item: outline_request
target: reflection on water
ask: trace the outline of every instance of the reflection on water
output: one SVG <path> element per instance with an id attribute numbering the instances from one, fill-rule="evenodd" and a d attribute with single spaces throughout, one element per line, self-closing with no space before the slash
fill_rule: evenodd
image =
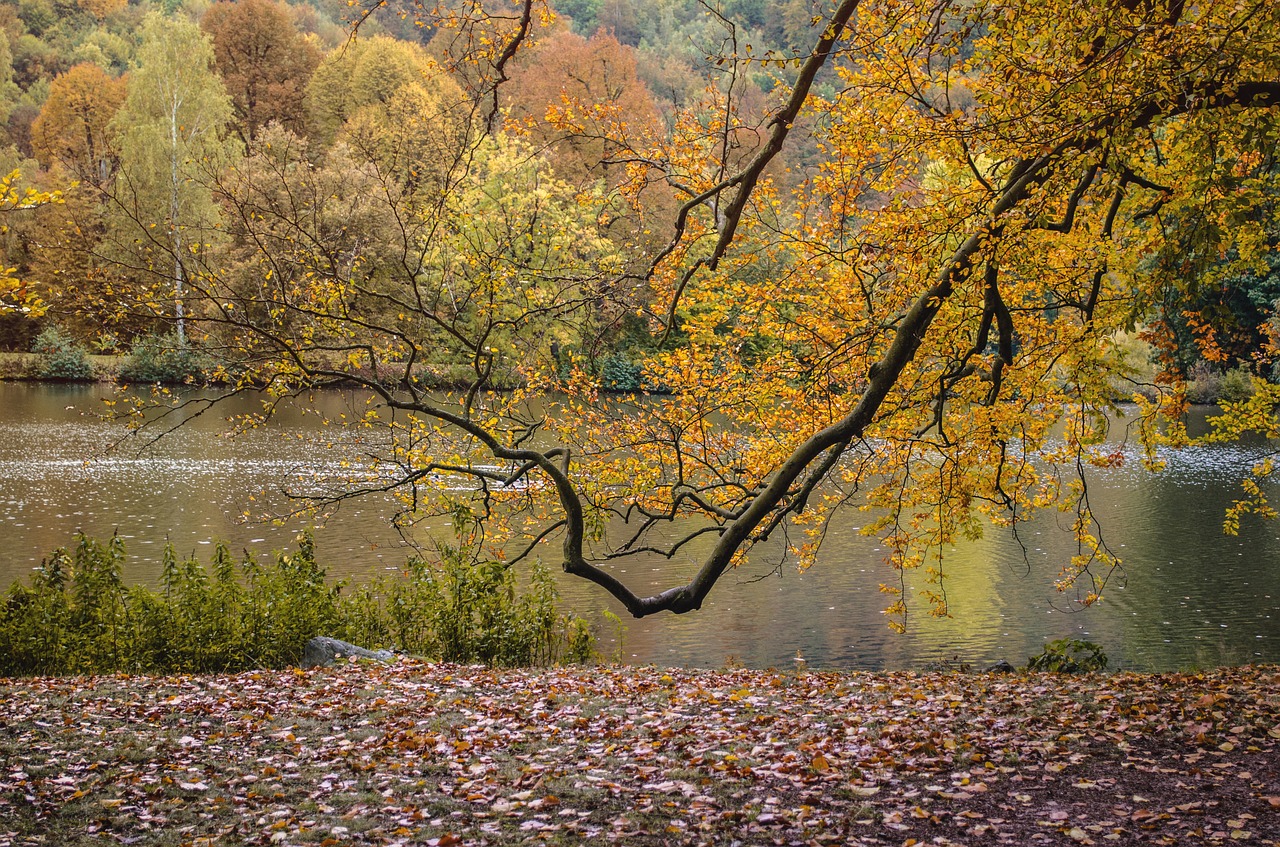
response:
<path id="1" fill-rule="evenodd" d="M 754 667 L 788 666 L 799 652 L 815 667 L 908 667 L 955 656 L 980 665 L 1003 658 L 1018 664 L 1052 638 L 1075 635 L 1102 643 L 1115 666 L 1150 669 L 1280 660 L 1280 522 L 1247 522 L 1237 538 L 1221 534 L 1222 512 L 1238 490 L 1235 479 L 1257 459 L 1259 447 L 1208 447 L 1168 454 L 1166 472 L 1155 476 L 1142 469 L 1134 450 L 1123 467 L 1095 471 L 1089 492 L 1109 544 L 1126 562 L 1101 605 L 1078 612 L 1051 585 L 1062 563 L 1075 553 L 1067 516 L 1044 513 L 1012 534 L 996 532 L 947 553 L 949 620 L 929 619 L 920 603 L 905 636 L 890 634 L 880 613 L 886 602 L 877 585 L 893 576 L 883 564 L 883 550 L 851 525 L 833 527 L 818 565 L 805 574 L 759 561 L 725 577 L 699 613 L 627 621 L 621 649 L 628 661 L 707 666 L 735 660 Z M 121 435 L 120 427 L 97 419 L 102 388 L 0 384 L 0 584 L 24 575 L 77 530 L 104 537 L 118 530 L 128 543 L 128 580 L 155 580 L 166 539 L 182 554 L 205 554 L 216 539 L 263 554 L 289 545 L 301 525 L 243 522 L 242 516 L 288 505 L 278 489 L 337 472 L 343 449 L 322 449 L 335 435 L 320 428 L 316 417 L 293 412 L 269 427 L 226 438 L 224 414 L 253 411 L 252 402 L 196 419 L 140 453 L 136 445 L 102 456 Z M 345 504 L 317 534 L 318 552 L 332 575 L 359 577 L 402 565 L 408 550 L 387 524 L 388 502 L 370 499 Z M 619 566 L 625 581 L 662 590 L 687 578 L 696 565 L 692 549 L 687 560 L 633 559 Z M 592 585 L 564 579 L 560 590 L 576 610 L 594 618 L 602 608 L 625 614 Z M 363 400 L 335 392 L 315 399 L 327 417 L 363 407 Z"/>
<path id="2" fill-rule="evenodd" d="M 303 524 L 293 520 L 280 526 L 243 517 L 289 512 L 290 503 L 280 489 L 308 492 L 315 477 L 340 474 L 341 451 L 323 449 L 336 435 L 322 430 L 315 416 L 285 414 L 276 426 L 227 436 L 225 415 L 257 411 L 253 402 L 246 399 L 216 414 L 197 417 L 151 445 L 127 440 L 111 450 L 127 432 L 120 425 L 100 419 L 104 390 L 98 387 L 38 386 L 0 383 L 0 526 L 6 542 L 0 553 L 0 582 L 27 572 L 55 547 L 69 543 L 75 530 L 106 538 L 117 530 L 127 541 L 131 580 L 151 580 L 158 576 L 160 551 L 167 540 L 182 554 L 200 553 L 218 539 L 263 555 L 290 545 Z M 347 503 L 319 537 L 336 573 L 367 573 L 380 567 L 400 567 L 406 556 L 405 546 L 384 520 L 387 503 Z M 324 400 L 336 416 L 351 399 L 335 392 Z"/>

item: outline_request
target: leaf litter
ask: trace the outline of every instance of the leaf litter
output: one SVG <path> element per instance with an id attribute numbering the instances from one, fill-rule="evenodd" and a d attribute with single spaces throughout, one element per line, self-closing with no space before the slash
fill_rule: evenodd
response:
<path id="1" fill-rule="evenodd" d="M 947 845 L 1276 844 L 1280 836 L 1280 669 L 1267 665 L 1190 674 L 1089 676 L 669 670 L 625 667 L 512 670 L 403 661 L 391 666 L 347 665 L 335 669 L 268 671 L 221 676 L 0 679 L 0 846 L 49 844 L 474 845 L 539 844 Z"/>

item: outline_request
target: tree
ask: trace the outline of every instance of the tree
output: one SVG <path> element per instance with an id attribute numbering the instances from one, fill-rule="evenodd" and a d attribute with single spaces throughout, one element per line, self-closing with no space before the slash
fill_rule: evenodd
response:
<path id="1" fill-rule="evenodd" d="M 62 196 L 57 192 L 45 192 L 31 187 L 21 188 L 21 173 L 14 171 L 0 178 L 0 236 L 5 235 L 9 229 L 6 218 L 17 212 L 33 210 L 43 206 L 60 202 Z M 0 316 L 15 314 L 38 316 L 44 312 L 44 304 L 26 282 L 17 276 L 17 268 L 11 267 L 0 256 Z"/>
<path id="2" fill-rule="evenodd" d="M 306 115 L 304 101 L 307 85 L 320 59 L 319 51 L 295 29 L 287 9 L 272 0 L 222 0 L 208 9 L 200 24 L 212 40 L 217 70 L 232 100 L 238 132 L 243 142 L 251 142 L 268 122 L 276 121 L 296 132 L 304 132 Z"/>
<path id="3" fill-rule="evenodd" d="M 265 384 L 274 391 L 292 390 L 298 377 L 318 367 L 336 381 L 350 373 L 374 382 L 397 380 L 415 395 L 426 396 L 419 382 L 436 374 L 508 386 L 522 363 L 540 358 L 551 343 L 571 343 L 572 324 L 562 320 L 597 294 L 589 286 L 598 268 L 618 264 L 617 251 L 602 230 L 612 202 L 600 191 L 581 191 L 556 178 L 544 160 L 515 138 L 480 138 L 448 192 L 432 196 L 407 189 L 375 164 L 354 156 L 340 143 L 317 166 L 309 163 L 305 142 L 277 129 L 219 184 L 221 199 L 236 215 L 225 223 L 231 239 L 191 282 L 215 311 L 202 320 L 228 356 L 236 356 L 248 385 Z M 394 441 L 410 438 L 393 449 L 394 461 L 410 468 L 427 442 L 448 453 L 446 428 L 422 421 L 389 419 L 386 434 Z M 377 468 L 360 488 L 379 487 Z M 369 429 L 382 430 L 378 417 L 370 414 Z M 284 339 L 291 361 L 279 358 Z"/>
<path id="4" fill-rule="evenodd" d="M 1274 145 L 1258 142 L 1271 128 L 1268 120 L 1243 127 L 1243 145 L 1220 139 L 1204 153 L 1213 164 L 1201 175 L 1191 174 L 1197 202 L 1166 211 L 1159 221 L 1169 233 L 1162 244 L 1143 261 L 1142 272 L 1160 281 L 1165 296 L 1158 315 L 1172 346 L 1166 351 L 1174 368 L 1184 376 L 1195 363 L 1206 361 L 1225 368 L 1243 366 L 1266 373 L 1271 363 L 1264 344 L 1268 320 L 1280 295 L 1280 225 L 1275 217 L 1280 196 L 1280 172 L 1277 168 Z"/>
<path id="5" fill-rule="evenodd" d="M 110 339 L 122 330 L 119 296 L 126 288 L 119 274 L 99 255 L 105 235 L 105 193 L 112 188 L 119 160 L 112 120 L 124 102 L 127 89 L 125 79 L 113 79 L 99 66 L 82 62 L 54 80 L 44 105 L 32 126 L 32 146 L 39 161 L 49 170 L 54 183 L 67 185 L 63 202 L 36 213 L 29 239 L 31 281 L 59 325 L 88 339 Z"/>
<path id="6" fill-rule="evenodd" d="M 0 124 L 6 123 L 13 106 L 16 102 L 20 92 L 13 79 L 14 73 L 11 51 L 7 34 L 0 29 Z"/>
<path id="7" fill-rule="evenodd" d="M 345 121 L 337 136 L 339 140 L 407 187 L 418 191 L 438 191 L 447 175 L 472 148 L 468 140 L 467 110 L 461 89 L 447 76 L 433 74 L 400 86 L 379 99 L 355 109 Z"/>
<path id="8" fill-rule="evenodd" d="M 406 86 L 432 83 L 440 79 L 424 49 L 416 45 L 381 36 L 353 41 L 324 59 L 316 71 L 308 87 L 308 107 L 316 134 L 323 143 L 332 143 L 347 122 L 362 110 L 381 105 Z"/>
<path id="9" fill-rule="evenodd" d="M 41 112 L 32 126 L 32 144 L 37 157 L 46 168 L 58 163 L 76 179 L 103 189 L 111 182 L 116 166 L 110 123 L 125 100 L 126 88 L 124 80 L 110 78 L 99 66 L 80 63 L 55 79 Z"/>
<path id="10" fill-rule="evenodd" d="M 137 68 L 129 77 L 128 94 L 113 124 L 119 139 L 121 164 L 113 199 L 117 245 L 150 271 L 156 255 L 163 255 L 169 271 L 161 275 L 172 288 L 173 314 L 180 343 L 185 341 L 185 306 L 186 264 L 216 217 L 208 188 L 202 183 L 210 172 L 216 172 L 230 148 L 224 136 L 231 117 L 231 103 L 221 82 L 213 72 L 213 48 L 196 24 L 151 14 L 144 23 Z"/>
<path id="11" fill-rule="evenodd" d="M 642 34 L 638 14 L 632 0 L 602 0 L 596 18 L 599 27 L 610 33 L 622 43 L 631 46 L 636 46 L 639 42 Z"/>
<path id="12" fill-rule="evenodd" d="M 362 487 L 399 490 L 406 498 L 405 522 L 442 510 L 464 524 L 480 521 L 499 556 L 555 555 L 567 572 L 600 585 L 636 616 L 699 609 L 720 578 L 766 540 L 780 534 L 800 566 L 812 564 L 826 527 L 846 508 L 867 507 L 898 571 L 924 568 L 928 609 L 945 615 L 945 550 L 954 539 L 1016 524 L 1036 509 L 1057 505 L 1069 512 L 1081 548 L 1060 576 L 1085 604 L 1096 601 L 1118 561 L 1100 537 L 1088 498 L 1088 468 L 1121 460 L 1101 442 L 1117 398 L 1136 388 L 1113 341 L 1117 331 L 1141 322 L 1157 342 L 1168 335 L 1152 318 L 1164 291 L 1140 263 L 1167 238 L 1161 221 L 1199 201 L 1191 186 L 1222 190 L 1222 172 L 1202 155 L 1225 139 L 1274 139 L 1280 94 L 1279 7 L 1263 0 L 1233 5 L 1099 0 L 1085 4 L 1020 0 L 844 0 L 835 6 L 750 147 L 734 146 L 745 131 L 731 85 L 677 115 L 669 138 L 637 150 L 620 136 L 636 181 L 661 181 L 682 194 L 668 242 L 633 263 L 590 251 L 569 253 L 525 212 L 495 205 L 482 232 L 450 223 L 450 259 L 422 250 L 433 238 L 413 237 L 387 288 L 368 287 L 363 262 L 314 261 L 266 249 L 264 260 L 284 255 L 307 284 L 262 290 L 262 301 L 216 315 L 257 356 L 272 354 L 260 373 L 281 388 L 355 379 L 375 397 L 360 426 L 381 436 L 381 460 Z M 688 340 L 646 362 L 645 378 L 675 393 L 641 402 L 601 395 L 590 373 L 524 340 L 531 326 L 575 327 L 606 297 L 628 303 L 641 283 L 655 332 Z M 500 84 L 538 15 L 531 1 L 479 31 L 470 78 Z M 775 190 L 767 172 L 807 114 L 826 158 L 790 200 Z M 650 552 L 697 560 L 685 583 L 646 597 L 624 584 L 614 567 L 629 556 Z M 466 388 L 450 403 L 421 391 L 416 370 L 440 337 L 453 364 L 466 368 Z M 1135 423 L 1138 437 L 1151 452 L 1182 407 L 1176 382 L 1161 382 Z M 831 64 L 842 86 L 826 99 L 814 94 L 813 80 Z M 908 612 L 901 578 L 885 582 L 896 624 Z M 444 186 L 474 185 L 485 159 L 479 156 Z M 448 215 L 404 218 L 441 226 L 471 213 L 465 202 Z M 767 57 L 725 57 L 734 79 Z M 510 394 L 488 393 L 514 370 L 521 388 Z M 1226 233 L 1230 247 L 1252 249 L 1244 230 Z M 590 196 L 586 205 L 606 224 L 609 206 Z M 445 15 L 432 26 L 462 25 Z"/>
<path id="13" fill-rule="evenodd" d="M 127 0 L 76 0 L 78 6 L 88 12 L 100 21 L 115 13 L 120 11 L 127 6 Z"/>
<path id="14" fill-rule="evenodd" d="M 659 118 L 650 94 L 637 77 L 635 55 L 609 34 L 596 34 L 588 40 L 565 29 L 551 35 L 526 54 L 513 70 L 511 80 L 503 89 L 504 103 L 514 121 L 525 123 L 531 136 L 539 143 L 554 146 L 553 161 L 565 177 L 579 182 L 612 177 L 615 185 L 625 172 L 625 162 L 613 159 L 618 149 L 634 149 L 643 145 L 638 139 L 655 132 Z M 613 138 L 622 133 L 627 143 L 621 148 Z"/>

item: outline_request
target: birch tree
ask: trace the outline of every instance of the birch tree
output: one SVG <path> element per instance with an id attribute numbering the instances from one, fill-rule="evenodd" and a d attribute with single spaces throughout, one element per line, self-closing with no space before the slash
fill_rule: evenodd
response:
<path id="1" fill-rule="evenodd" d="M 116 245 L 138 271 L 164 278 L 173 306 L 173 317 L 179 343 L 186 343 L 186 288 L 189 258 L 200 249 L 218 219 L 207 183 L 235 147 L 226 134 L 232 115 L 231 101 L 213 69 L 214 53 L 207 37 L 194 22 L 152 14 L 144 21 L 136 68 L 129 76 L 128 94 L 112 125 L 119 138 L 120 168 L 113 193 Z"/>

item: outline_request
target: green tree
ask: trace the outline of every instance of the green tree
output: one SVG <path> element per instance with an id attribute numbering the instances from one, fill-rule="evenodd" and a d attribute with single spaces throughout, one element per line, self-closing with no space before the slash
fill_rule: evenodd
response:
<path id="1" fill-rule="evenodd" d="M 597 19 L 601 5 L 601 0 L 561 0 L 553 5 L 559 14 L 567 16 L 571 20 L 574 32 L 580 35 L 589 36 L 595 33 L 598 27 Z"/>
<path id="2" fill-rule="evenodd" d="M 214 53 L 208 39 L 196 24 L 152 14 L 144 22 L 136 69 L 129 77 L 128 94 L 113 123 L 119 142 L 121 164 L 115 185 L 112 218 L 118 247 L 165 280 L 179 340 L 186 341 L 186 264 L 208 238 L 217 218 L 208 182 L 235 148 L 226 135 L 232 115 L 231 101 L 213 69 Z"/>
<path id="3" fill-rule="evenodd" d="M 347 122 L 363 110 L 385 103 L 404 87 L 412 85 L 444 85 L 425 50 L 421 46 L 381 36 L 355 40 L 341 47 L 325 58 L 317 69 L 308 86 L 307 103 L 313 126 L 320 141 L 326 145 L 333 142 Z"/>
<path id="4" fill-rule="evenodd" d="M 380 99 L 365 104 L 351 113 L 338 133 L 338 139 L 364 159 L 377 164 L 387 177 L 414 191 L 440 191 L 447 176 L 473 148 L 469 141 L 468 106 L 461 89 L 448 77 L 435 73 L 399 86 Z"/>

